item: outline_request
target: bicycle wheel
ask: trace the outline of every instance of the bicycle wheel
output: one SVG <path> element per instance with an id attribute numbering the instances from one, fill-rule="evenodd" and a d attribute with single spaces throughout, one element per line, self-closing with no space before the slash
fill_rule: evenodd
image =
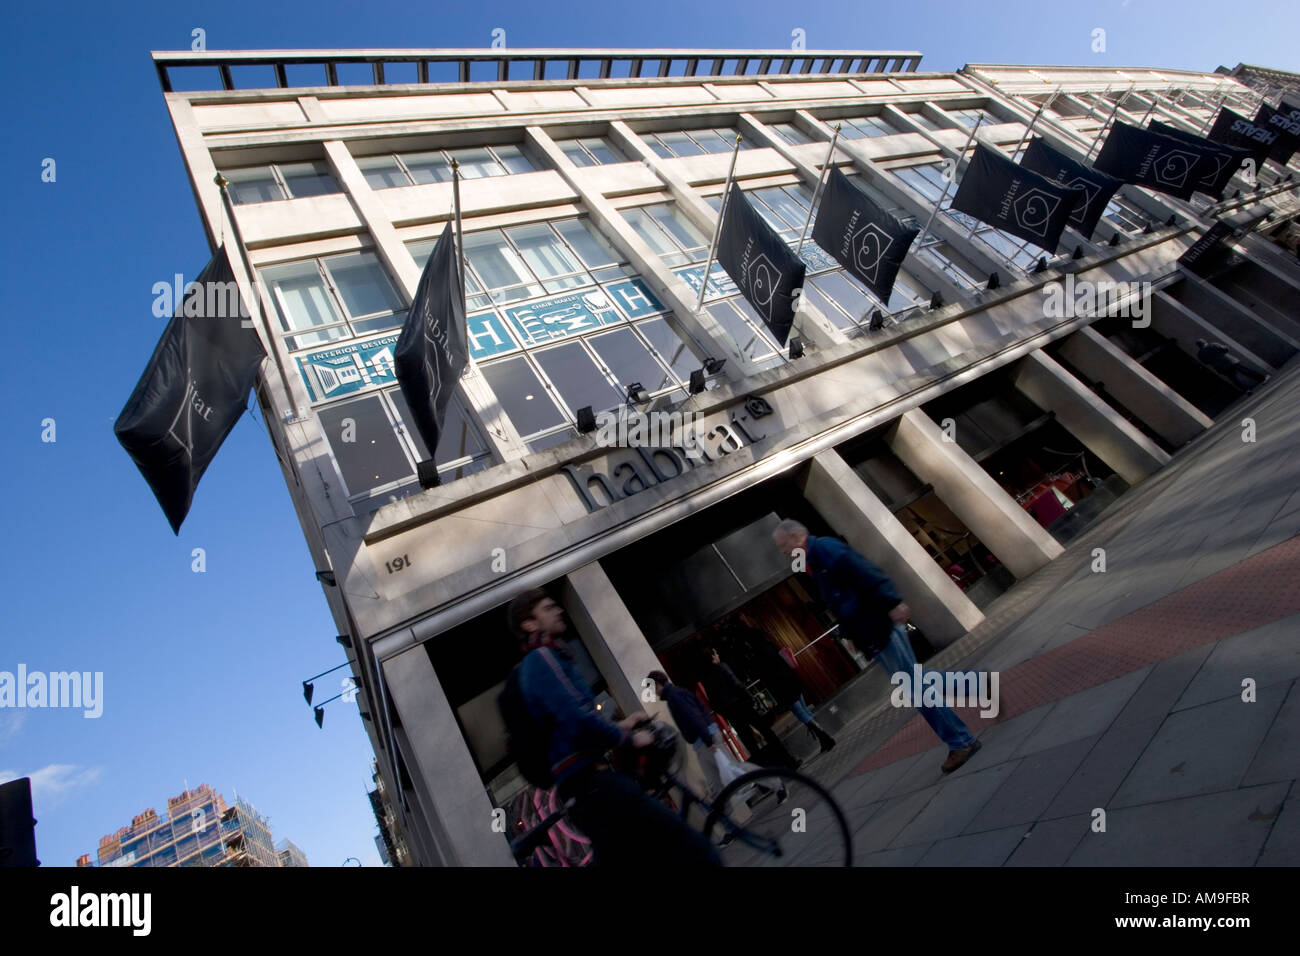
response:
<path id="1" fill-rule="evenodd" d="M 715 800 L 703 828 L 704 835 L 719 848 L 727 865 L 742 866 L 798 865 L 805 866 L 853 866 L 851 831 L 846 816 L 830 792 L 814 779 L 795 771 L 779 768 L 765 768 L 742 775 L 723 788 Z"/>

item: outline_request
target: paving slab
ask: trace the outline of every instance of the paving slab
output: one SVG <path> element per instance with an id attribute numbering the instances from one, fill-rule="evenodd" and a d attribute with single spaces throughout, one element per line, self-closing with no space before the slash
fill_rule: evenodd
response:
<path id="1" fill-rule="evenodd" d="M 1060 788 L 1051 802 L 1039 815 L 1043 820 L 1091 813 L 1096 808 L 1109 806 L 1116 792 L 1166 719 L 1162 713 L 1123 724 L 1115 723 L 1099 738 L 1069 778 Z"/>
<path id="2" fill-rule="evenodd" d="M 1144 668 L 1087 689 L 1058 701 L 1051 712 L 1016 750 L 1013 756 L 1023 756 L 1104 732 L 1128 703 L 1140 687 L 1147 675 Z"/>
<path id="3" fill-rule="evenodd" d="M 1173 708 L 1214 648 L 1211 643 L 1189 650 L 1160 662 L 1148 669 L 1146 678 L 1113 723 L 1112 728 L 1148 721 L 1152 717 L 1164 718 Z"/>
<path id="4" fill-rule="evenodd" d="M 959 835 L 979 812 L 990 797 L 1011 775 L 1018 765 L 1018 761 L 1008 761 L 964 778 L 944 783 L 914 818 L 888 843 L 890 847 L 922 842 L 926 843 Z"/>
<path id="5" fill-rule="evenodd" d="M 1238 787 L 1281 706 L 1281 694 L 1253 703 L 1246 703 L 1235 697 L 1206 704 L 1169 715 L 1110 802 L 1111 807 L 1130 806 L 1228 790 Z"/>
<path id="6" fill-rule="evenodd" d="M 1105 833 L 1089 832 L 1066 861 L 1069 866 L 1189 866 L 1212 867 L 1254 865 L 1280 814 L 1289 785 L 1277 783 L 1108 811 Z"/>
<path id="7" fill-rule="evenodd" d="M 990 867 L 1003 865 L 1022 838 L 1026 830 L 1022 825 L 950 838 L 935 842 L 917 862 L 917 866 L 967 866 Z"/>
<path id="8" fill-rule="evenodd" d="M 1062 866 L 1089 832 L 1091 817 L 1085 814 L 1038 822 L 1031 828 L 1026 828 L 1027 834 L 1020 842 L 1006 862 L 1007 866 Z"/>
<path id="9" fill-rule="evenodd" d="M 1176 711 L 1226 697 L 1240 697 L 1243 677 L 1254 677 L 1259 685 L 1293 680 L 1300 675 L 1300 615 L 1293 615 L 1219 641 L 1186 690 L 1173 707 Z"/>
<path id="10" fill-rule="evenodd" d="M 1257 862 L 1258 866 L 1300 866 L 1300 787 L 1293 783 L 1280 815 L 1274 823 Z"/>
<path id="11" fill-rule="evenodd" d="M 931 787 L 926 789 L 891 798 L 849 814 L 850 824 L 854 828 L 853 841 L 855 853 L 868 853 L 887 848 L 893 840 L 922 810 L 934 797 L 939 788 Z"/>
<path id="12" fill-rule="evenodd" d="M 1292 683 L 1285 699 L 1248 769 L 1242 782 L 1243 786 L 1248 786 L 1279 781 L 1293 781 L 1300 777 L 1300 680 Z"/>
<path id="13" fill-rule="evenodd" d="M 1101 737 L 1095 735 L 1029 755 L 1020 761 L 1015 769 L 963 831 L 967 834 L 1013 826 L 1029 824 L 1041 817 Z"/>

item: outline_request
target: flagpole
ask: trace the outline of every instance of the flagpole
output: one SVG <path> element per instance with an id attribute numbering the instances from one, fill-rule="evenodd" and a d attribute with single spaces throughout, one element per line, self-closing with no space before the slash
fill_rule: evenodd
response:
<path id="1" fill-rule="evenodd" d="M 1120 108 L 1123 102 L 1136 86 L 1136 82 L 1134 82 L 1127 91 L 1118 98 L 1110 115 L 1100 129 L 1085 158 L 1085 161 L 1090 163 L 1093 154 L 1093 150 L 1097 148 L 1108 126 L 1112 123 Z"/>
<path id="2" fill-rule="evenodd" d="M 703 275 L 697 306 L 695 312 L 698 313 L 702 308 L 709 280 L 711 270 L 726 208 L 730 187 L 732 183 L 742 136 L 738 131 L 731 161 L 728 175 L 724 189 L 708 257 Z"/>
<path id="3" fill-rule="evenodd" d="M 293 402 L 293 393 L 289 383 L 289 378 L 283 365 L 279 351 L 275 346 L 274 334 L 263 310 L 261 296 L 257 274 L 253 268 L 243 241 L 242 235 L 228 190 L 228 180 L 219 171 L 213 179 L 221 193 L 226 213 L 231 223 L 233 237 L 242 262 L 248 274 L 253 291 L 257 313 L 263 320 L 260 329 L 254 320 L 252 327 L 261 341 L 265 351 L 274 359 L 287 400 Z M 293 417 L 297 419 L 297 410 L 293 409 Z"/>
<path id="4" fill-rule="evenodd" d="M 1145 125 L 1147 121 L 1155 111 L 1158 102 L 1160 98 L 1158 93 L 1150 90 L 1152 99 L 1151 105 L 1147 112 L 1139 124 L 1141 126 Z"/>
<path id="5" fill-rule="evenodd" d="M 462 296 L 462 308 L 467 312 L 466 298 L 467 294 L 465 279 L 465 258 L 463 240 L 459 185 L 459 162 L 453 157 L 451 161 L 451 167 L 453 175 L 453 210 L 455 222 L 455 232 L 458 257 L 458 272 Z"/>
<path id="6" fill-rule="evenodd" d="M 842 125 L 837 123 L 834 129 L 834 134 L 810 206 L 808 215 L 804 224 L 800 239 L 795 251 L 796 257 L 800 255 L 813 215 L 813 211 L 816 207 L 819 197 L 832 164 L 834 151 Z"/>
<path id="7" fill-rule="evenodd" d="M 1202 130 L 1202 137 L 1208 132 L 1219 112 L 1222 109 L 1227 97 L 1227 89 L 1225 88 L 1220 97 L 1218 102 L 1215 107 L 1211 109 L 1210 114 Z"/>
<path id="8" fill-rule="evenodd" d="M 1060 92 L 1062 87 L 1058 85 L 1057 89 L 1050 98 L 1040 105 L 1037 111 L 1026 128 L 1025 132 L 1015 148 L 1011 154 L 1013 161 L 1027 140 L 1038 120 Z"/>
<path id="9" fill-rule="evenodd" d="M 919 251 L 924 243 L 932 225 L 935 225 L 935 216 L 939 215 L 939 208 L 948 197 L 948 192 L 953 186 L 953 180 L 957 178 L 957 169 L 953 168 L 953 179 L 948 179 L 944 183 L 944 191 L 935 202 L 935 207 L 930 212 L 930 219 L 926 219 L 926 228 L 920 230 L 920 242 L 916 244 Z M 958 153 L 957 158 L 958 163 L 966 159 L 966 151 L 971 149 L 971 140 L 975 140 L 975 134 L 979 132 L 979 127 L 984 121 L 983 113 L 975 119 L 975 125 L 971 127 L 971 134 L 966 139 L 966 146 L 962 146 L 962 151 Z"/>

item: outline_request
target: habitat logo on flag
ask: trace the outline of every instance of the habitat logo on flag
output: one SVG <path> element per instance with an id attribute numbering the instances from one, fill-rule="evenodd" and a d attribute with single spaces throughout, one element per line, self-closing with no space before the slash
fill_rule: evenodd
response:
<path id="1" fill-rule="evenodd" d="M 1212 156 L 1213 150 L 1122 122 L 1115 122 L 1094 164 L 1095 168 L 1123 182 L 1140 185 L 1184 199 L 1189 199 L 1197 189 L 1207 167 L 1216 168 Z"/>
<path id="2" fill-rule="evenodd" d="M 1244 160 L 1251 156 L 1248 151 L 1215 142 L 1158 121 L 1151 121 L 1148 129 L 1198 148 L 1203 153 L 1202 166 L 1193 174 L 1199 177 L 1195 185 L 1196 190 L 1218 198 Z"/>
<path id="3" fill-rule="evenodd" d="M 1266 160 L 1278 138 L 1278 133 L 1253 123 L 1244 117 L 1227 108 L 1221 108 L 1215 121 L 1207 135 L 1211 141 L 1247 150 L 1255 160 L 1258 166 Z"/>
<path id="4" fill-rule="evenodd" d="M 1035 137 L 1030 143 L 1020 162 L 1021 167 L 1046 177 L 1064 188 L 1080 190 L 1084 197 L 1075 208 L 1068 221 L 1086 238 L 1090 238 L 1110 199 L 1122 183 L 1118 180 L 1097 171 L 1051 147 L 1040 137 Z"/>
<path id="5" fill-rule="evenodd" d="M 1081 190 L 1061 186 L 1038 173 L 1018 165 L 1001 153 L 982 144 L 977 145 L 952 204 L 952 208 L 1035 244 L 1051 252 L 1056 250 L 1062 233 L 1077 204 L 1085 198 Z"/>
<path id="6" fill-rule="evenodd" d="M 900 267 L 919 230 L 908 227 L 877 205 L 864 191 L 849 180 L 836 166 L 830 172 L 813 231 L 813 241 L 834 256 L 835 260 L 864 285 L 882 302 L 888 302 Z"/>
<path id="7" fill-rule="evenodd" d="M 781 345 L 786 343 L 793 322 L 796 291 L 802 289 L 807 267 L 752 207 L 737 183 L 733 183 L 726 198 L 719 242 L 718 261 Z"/>

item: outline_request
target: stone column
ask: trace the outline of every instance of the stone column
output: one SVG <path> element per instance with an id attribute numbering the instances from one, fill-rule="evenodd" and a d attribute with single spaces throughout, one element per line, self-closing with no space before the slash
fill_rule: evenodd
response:
<path id="1" fill-rule="evenodd" d="M 888 574 L 913 612 L 915 621 L 935 648 L 952 643 L 983 620 L 983 615 L 836 450 L 832 449 L 821 453 L 809 461 L 801 486 L 808 501 L 851 545 Z"/>
<path id="2" fill-rule="evenodd" d="M 1038 350 L 1030 353 L 1020 362 L 1014 374 L 1015 386 L 1043 409 L 1053 412 L 1060 423 L 1089 450 L 1133 486 L 1168 463 L 1170 456 L 1126 420 L 1100 397 L 1043 351 Z"/>
<path id="3" fill-rule="evenodd" d="M 1175 447 L 1181 446 L 1212 425 L 1213 421 L 1092 327 L 1085 327 L 1063 341 L 1060 354 L 1084 375 L 1103 384 L 1107 391 L 1145 422 L 1150 428 Z"/>
<path id="4" fill-rule="evenodd" d="M 426 651 L 418 645 L 383 663 L 383 671 L 406 743 L 404 756 L 418 795 L 427 812 L 427 822 L 443 859 L 451 866 L 515 866 L 505 834 L 493 831 L 493 809 L 477 768 Z"/>
<path id="5" fill-rule="evenodd" d="M 955 442 L 946 441 L 937 424 L 918 407 L 902 415 L 887 434 L 887 440 L 896 455 L 921 479 L 931 485 L 942 500 L 1001 562 L 1018 578 L 1026 577 L 1062 553 L 1063 547 L 1041 526 L 977 463 Z"/>

